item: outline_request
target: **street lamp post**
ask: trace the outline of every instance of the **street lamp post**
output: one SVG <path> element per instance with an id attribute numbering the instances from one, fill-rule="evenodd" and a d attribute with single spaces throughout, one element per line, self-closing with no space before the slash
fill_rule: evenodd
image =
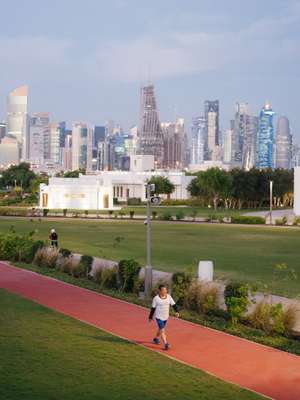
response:
<path id="1" fill-rule="evenodd" d="M 146 218 L 147 232 L 146 246 L 147 254 L 147 261 L 145 269 L 145 298 L 149 298 L 151 294 L 152 284 L 152 270 L 151 249 L 151 191 L 155 190 L 155 186 L 152 184 L 147 184 L 146 188 L 147 200 L 147 220 Z"/>
<path id="2" fill-rule="evenodd" d="M 272 218 L 272 212 L 273 208 L 272 204 L 273 200 L 273 181 L 270 181 L 270 225 L 274 224 L 273 223 Z"/>

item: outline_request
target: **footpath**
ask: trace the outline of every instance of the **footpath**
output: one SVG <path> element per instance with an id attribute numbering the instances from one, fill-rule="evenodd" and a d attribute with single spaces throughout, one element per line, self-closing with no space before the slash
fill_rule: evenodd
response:
<path id="1" fill-rule="evenodd" d="M 0 287 L 14 293 L 98 328 L 179 361 L 212 374 L 221 379 L 238 385 L 277 400 L 300 400 L 300 357 L 271 348 L 179 319 L 171 318 L 168 324 L 171 349 L 167 352 L 152 344 L 151 340 L 156 327 L 148 322 L 148 309 L 81 288 L 29 271 L 10 266 L 4 262 L 0 262 Z"/>

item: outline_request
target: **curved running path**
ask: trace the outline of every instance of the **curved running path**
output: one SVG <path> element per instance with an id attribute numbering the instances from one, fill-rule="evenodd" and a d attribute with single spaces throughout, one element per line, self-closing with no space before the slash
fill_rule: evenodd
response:
<path id="1" fill-rule="evenodd" d="M 164 354 L 194 367 L 201 369 L 226 381 L 231 382 L 277 400 L 300 400 L 300 357 L 290 354 L 182 320 L 171 318 L 168 325 L 168 333 L 172 348 Z M 62 313 L 153 350 L 161 352 L 160 348 L 150 343 L 156 326 L 147 322 L 148 312 L 145 308 L 106 296 L 28 271 L 13 267 L 0 262 L 0 287 Z"/>

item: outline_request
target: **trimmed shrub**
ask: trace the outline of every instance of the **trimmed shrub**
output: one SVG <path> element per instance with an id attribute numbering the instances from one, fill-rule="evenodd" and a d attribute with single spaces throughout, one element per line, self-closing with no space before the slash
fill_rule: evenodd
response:
<path id="1" fill-rule="evenodd" d="M 87 272 L 86 265 L 85 265 L 80 262 L 75 264 L 72 263 L 70 272 L 73 277 L 79 278 L 83 277 L 82 278 L 87 276 Z"/>
<path id="2" fill-rule="evenodd" d="M 256 224 L 258 225 L 265 224 L 265 218 L 257 216 L 232 216 L 231 219 L 231 223 L 236 224 Z"/>
<path id="3" fill-rule="evenodd" d="M 67 212 L 68 210 L 67 209 L 63 209 L 63 216 L 66 217 L 67 216 Z"/>
<path id="4" fill-rule="evenodd" d="M 89 211 L 87 210 L 84 211 L 85 217 L 88 217 Z"/>
<path id="5" fill-rule="evenodd" d="M 172 279 L 172 293 L 176 300 L 176 301 L 179 305 L 183 305 L 184 303 L 187 292 L 192 282 L 192 275 L 188 273 L 184 272 L 178 272 L 173 274 Z"/>
<path id="6" fill-rule="evenodd" d="M 110 218 L 112 218 L 114 213 L 113 210 L 108 210 L 108 214 Z"/>
<path id="7" fill-rule="evenodd" d="M 120 285 L 121 290 L 125 291 L 126 292 L 132 292 L 135 284 L 135 282 L 138 278 L 139 274 L 141 268 L 138 262 L 132 259 L 127 260 L 126 259 L 119 261 L 118 268 L 118 278 Z"/>
<path id="8" fill-rule="evenodd" d="M 176 220 L 183 220 L 185 217 L 185 212 L 184 214 L 183 210 L 178 210 L 176 213 L 175 218 L 176 216 Z"/>
<path id="9" fill-rule="evenodd" d="M 71 275 L 72 271 L 76 268 L 76 266 L 78 263 L 78 261 L 75 261 L 72 256 L 68 257 L 61 257 L 59 261 L 58 260 L 57 268 L 62 272 L 67 273 Z"/>
<path id="10" fill-rule="evenodd" d="M 295 217 L 293 223 L 294 226 L 300 226 L 300 217 L 298 216 L 299 217 Z"/>
<path id="11" fill-rule="evenodd" d="M 80 263 L 82 267 L 86 272 L 86 275 L 88 275 L 91 271 L 94 258 L 92 256 L 88 255 L 82 255 L 80 259 Z"/>
<path id="12" fill-rule="evenodd" d="M 248 296 L 249 286 L 241 283 L 235 282 L 237 283 L 231 283 L 227 284 L 225 288 L 224 295 L 225 303 L 227 307 L 227 310 L 231 318 L 232 325 L 236 325 L 236 323 L 244 318 L 250 303 Z"/>
<path id="13" fill-rule="evenodd" d="M 59 251 L 59 252 L 62 256 L 63 257 L 69 257 L 73 254 L 72 253 L 69 249 L 64 248 L 60 248 Z"/>
<path id="14" fill-rule="evenodd" d="M 130 210 L 129 213 L 131 219 L 135 218 L 134 217 L 135 211 L 134 210 Z"/>
<path id="15" fill-rule="evenodd" d="M 212 312 L 218 309 L 218 294 L 219 290 L 216 285 L 209 285 L 198 281 L 194 281 L 190 286 L 187 291 L 185 300 L 184 304 L 187 309 L 200 313 L 204 313 L 204 314 Z"/>
<path id="16" fill-rule="evenodd" d="M 275 221 L 275 225 L 278 226 L 283 226 L 284 224 L 283 220 L 281 217 L 280 219 L 276 219 Z"/>
<path id="17" fill-rule="evenodd" d="M 152 211 L 152 218 L 154 221 L 157 217 L 157 211 Z"/>
<path id="18" fill-rule="evenodd" d="M 43 217 L 47 217 L 48 213 L 49 213 L 49 209 L 43 209 Z"/>

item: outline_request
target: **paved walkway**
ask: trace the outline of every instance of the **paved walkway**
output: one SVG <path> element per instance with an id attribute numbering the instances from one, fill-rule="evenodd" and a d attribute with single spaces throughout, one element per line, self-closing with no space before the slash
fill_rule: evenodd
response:
<path id="1" fill-rule="evenodd" d="M 212 374 L 226 381 L 231 382 L 278 400 L 300 400 L 300 357 L 283 352 L 185 321 L 171 318 L 169 322 L 169 337 L 172 347 L 167 353 L 152 345 L 151 341 L 155 328 L 155 324 L 149 324 L 147 320 L 148 310 L 138 306 L 71 285 L 28 271 L 9 266 L 4 263 L 0 263 L 0 288 L 4 288 L 52 309 L 149 348 Z"/>

